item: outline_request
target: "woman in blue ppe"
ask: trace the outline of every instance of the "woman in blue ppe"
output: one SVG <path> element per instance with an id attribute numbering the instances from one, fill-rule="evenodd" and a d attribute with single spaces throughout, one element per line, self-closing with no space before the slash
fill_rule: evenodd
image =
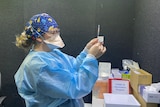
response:
<path id="1" fill-rule="evenodd" d="M 16 73 L 14 77 L 18 92 L 22 98 L 24 98 L 27 107 L 84 107 L 84 103 L 82 98 L 91 92 L 92 88 L 96 81 L 98 76 L 98 63 L 97 59 L 105 53 L 106 49 L 101 42 L 99 43 L 97 38 L 92 39 L 86 46 L 82 52 L 75 58 L 64 53 L 59 50 L 59 48 L 63 48 L 65 46 L 62 39 L 61 39 L 59 30 L 58 25 L 54 19 L 54 18 L 45 13 L 35 15 L 27 22 L 24 30 L 21 34 L 16 36 L 16 46 L 25 50 L 30 49 L 29 53 L 24 60 Z"/>

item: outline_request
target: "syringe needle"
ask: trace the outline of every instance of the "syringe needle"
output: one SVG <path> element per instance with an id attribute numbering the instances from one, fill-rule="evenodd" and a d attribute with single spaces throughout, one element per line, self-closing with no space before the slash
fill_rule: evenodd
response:
<path id="1" fill-rule="evenodd" d="M 98 25 L 97 34 L 97 38 L 99 36 L 100 32 L 100 25 Z"/>

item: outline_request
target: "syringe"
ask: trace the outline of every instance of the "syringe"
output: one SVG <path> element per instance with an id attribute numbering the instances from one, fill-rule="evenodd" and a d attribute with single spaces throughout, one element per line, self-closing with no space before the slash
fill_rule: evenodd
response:
<path id="1" fill-rule="evenodd" d="M 99 36 L 100 32 L 100 25 L 98 25 L 97 34 L 97 38 Z"/>

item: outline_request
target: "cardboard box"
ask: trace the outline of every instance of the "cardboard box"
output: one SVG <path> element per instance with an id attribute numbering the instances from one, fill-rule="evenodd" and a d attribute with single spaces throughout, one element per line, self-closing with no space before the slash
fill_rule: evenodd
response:
<path id="1" fill-rule="evenodd" d="M 154 103 L 147 103 L 139 93 L 134 90 L 133 89 L 133 94 L 136 99 L 138 100 L 141 105 L 141 107 L 158 107 L 158 105 Z"/>
<path id="2" fill-rule="evenodd" d="M 146 102 L 153 103 L 160 103 L 160 93 L 156 92 L 149 92 L 145 90 L 147 89 L 144 89 L 143 92 L 143 97 Z"/>
<path id="3" fill-rule="evenodd" d="M 152 82 L 152 74 L 151 74 L 146 71 L 142 69 L 137 69 L 139 70 L 131 70 L 130 81 L 131 86 L 133 89 L 134 90 L 137 92 L 138 92 L 139 85 L 150 85 Z"/>
<path id="4" fill-rule="evenodd" d="M 140 107 L 140 104 L 135 98 L 132 94 L 116 94 L 104 93 L 104 100 L 105 104 L 104 107 Z"/>

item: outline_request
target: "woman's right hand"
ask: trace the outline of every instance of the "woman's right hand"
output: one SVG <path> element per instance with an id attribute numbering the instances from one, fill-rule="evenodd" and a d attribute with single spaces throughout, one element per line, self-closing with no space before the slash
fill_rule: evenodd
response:
<path id="1" fill-rule="evenodd" d="M 106 47 L 102 45 L 103 44 L 98 42 L 96 43 L 91 47 L 90 48 L 88 51 L 88 53 L 94 55 L 97 59 L 103 55 L 106 51 Z"/>

